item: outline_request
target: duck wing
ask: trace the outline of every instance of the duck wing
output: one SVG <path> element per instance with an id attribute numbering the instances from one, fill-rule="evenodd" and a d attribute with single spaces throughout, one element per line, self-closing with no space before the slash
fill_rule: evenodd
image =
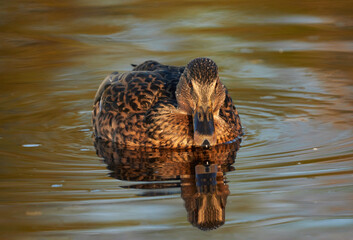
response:
<path id="1" fill-rule="evenodd" d="M 225 125 L 221 124 L 217 126 L 217 129 L 222 129 L 220 130 L 222 131 L 217 134 L 220 142 L 226 142 L 230 140 L 228 139 L 234 139 L 239 136 L 243 135 L 243 130 L 241 126 L 240 118 L 237 110 L 233 103 L 232 99 L 228 92 L 228 90 L 225 90 L 226 94 L 225 100 L 219 111 L 219 116 L 222 120 L 223 118 L 223 123 L 225 123 Z"/>
<path id="2" fill-rule="evenodd" d="M 166 91 L 170 92 L 172 93 L 168 95 L 172 95 L 175 91 L 176 86 L 179 80 L 180 76 L 183 72 L 185 68 L 184 66 L 181 67 L 168 65 L 164 65 L 156 61 L 152 60 L 149 60 L 137 65 L 132 64 L 133 68 L 132 72 L 137 72 L 146 71 L 153 72 L 160 75 L 166 86 L 167 86 Z M 115 82 L 125 82 L 125 86 L 134 79 L 134 75 L 124 74 L 119 74 L 119 72 L 113 72 L 104 79 L 96 93 L 94 103 L 95 105 L 99 101 L 105 89 Z"/>
<path id="3" fill-rule="evenodd" d="M 155 108 L 160 105 L 164 106 L 167 102 L 172 105 L 176 106 L 175 90 L 181 74 L 185 68 L 181 67 L 163 65 L 155 61 L 147 61 L 135 67 L 132 72 L 122 73 L 115 72 L 106 77 L 98 89 L 95 99 L 92 117 L 95 135 L 104 139 L 128 145 L 140 145 L 146 138 L 151 127 L 145 120 L 150 110 Z"/>
<path id="4" fill-rule="evenodd" d="M 159 99 L 164 93 L 165 84 L 162 76 L 156 73 L 147 71 L 133 71 L 128 73 L 118 74 L 113 74 L 107 77 L 103 82 L 99 90 L 102 93 L 97 93 L 97 96 L 93 111 L 93 123 L 96 136 L 104 139 L 121 143 L 126 143 L 132 145 L 136 144 L 144 138 L 145 128 L 143 121 L 145 114 Z"/>
<path id="5" fill-rule="evenodd" d="M 149 109 L 164 93 L 165 83 L 163 77 L 156 73 L 147 71 L 133 71 L 131 72 L 117 75 L 105 89 L 102 94 L 100 98 L 100 103 L 102 107 L 109 111 L 115 111 L 119 112 L 132 113 L 140 111 L 145 111 Z"/>

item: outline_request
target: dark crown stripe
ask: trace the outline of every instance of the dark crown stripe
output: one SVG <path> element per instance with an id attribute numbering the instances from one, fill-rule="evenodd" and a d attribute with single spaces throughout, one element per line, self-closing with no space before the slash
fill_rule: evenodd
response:
<path id="1" fill-rule="evenodd" d="M 187 68 L 191 77 L 195 80 L 201 83 L 209 83 L 213 82 L 216 77 L 217 79 L 218 73 L 218 68 L 215 62 L 212 60 L 208 58 L 197 58 L 193 60 L 187 65 Z"/>

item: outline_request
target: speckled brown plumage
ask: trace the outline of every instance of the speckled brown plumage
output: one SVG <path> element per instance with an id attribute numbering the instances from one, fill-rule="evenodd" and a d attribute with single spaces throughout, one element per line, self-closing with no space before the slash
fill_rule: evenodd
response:
<path id="1" fill-rule="evenodd" d="M 94 134 L 98 138 L 128 146 L 136 146 L 178 148 L 185 148 L 193 146 L 201 146 L 200 141 L 207 139 L 214 145 L 230 141 L 241 135 L 242 130 L 238 114 L 225 87 L 219 80 L 217 66 L 213 61 L 207 58 L 198 58 L 193 60 L 185 67 L 180 67 L 164 65 L 154 61 L 147 61 L 135 67 L 131 72 L 123 73 L 114 72 L 105 79 L 100 86 L 95 97 L 92 116 Z M 201 130 L 194 131 L 194 127 L 206 125 L 205 133 Z M 197 112 L 202 112 L 203 116 L 198 117 Z M 209 106 L 207 111 L 205 105 Z M 195 121 L 200 123 L 195 125 Z"/>

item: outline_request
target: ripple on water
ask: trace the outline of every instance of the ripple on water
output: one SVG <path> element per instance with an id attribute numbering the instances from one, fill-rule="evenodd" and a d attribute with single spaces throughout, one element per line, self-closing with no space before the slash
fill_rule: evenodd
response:
<path id="1" fill-rule="evenodd" d="M 318 8 L 316 1 L 284 1 L 269 3 L 265 1 L 223 1 L 219 3 L 180 0 L 159 4 L 148 1 L 100 1 L 45 4 L 39 1 L 7 1 L 0 12 L 2 22 L 1 69 L 2 83 L 0 98 L 2 108 L 0 118 L 1 188 L 1 217 L 1 235 L 10 236 L 22 235 L 26 238 L 95 238 L 99 233 L 103 238 L 140 239 L 204 239 L 212 238 L 238 239 L 351 239 L 353 214 L 352 199 L 353 154 L 351 66 L 352 39 L 349 1 L 321 1 Z M 164 63 L 180 65 L 198 56 L 208 56 L 215 60 L 220 68 L 220 77 L 227 87 L 238 109 L 246 133 L 234 164 L 224 167 L 224 186 L 228 186 L 225 221 L 222 227 L 212 232 L 195 232 L 187 219 L 186 198 L 194 193 L 183 180 L 194 181 L 190 174 L 174 174 L 171 181 L 137 181 L 138 177 L 161 176 L 161 172 L 175 173 L 179 168 L 172 163 L 152 158 L 145 162 L 153 171 L 128 176 L 135 177 L 134 181 L 114 178 L 132 170 L 148 168 L 126 161 L 115 167 L 97 156 L 93 145 L 90 118 L 92 100 L 100 82 L 109 72 L 131 70 L 130 63 L 138 63 L 148 59 L 155 59 Z"/>

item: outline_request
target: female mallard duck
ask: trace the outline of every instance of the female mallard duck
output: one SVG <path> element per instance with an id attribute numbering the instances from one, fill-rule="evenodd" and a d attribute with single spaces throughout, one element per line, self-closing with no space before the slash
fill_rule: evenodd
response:
<path id="1" fill-rule="evenodd" d="M 220 82 L 217 65 L 209 58 L 196 58 L 185 67 L 180 67 L 164 65 L 154 61 L 147 61 L 134 67 L 133 71 L 122 74 L 115 72 L 110 75 L 102 82 L 95 97 L 92 115 L 93 126 L 95 137 L 127 146 L 138 147 L 150 147 L 185 148 L 195 146 L 211 146 L 231 141 L 235 139 L 242 134 L 240 119 L 225 86 Z"/>

